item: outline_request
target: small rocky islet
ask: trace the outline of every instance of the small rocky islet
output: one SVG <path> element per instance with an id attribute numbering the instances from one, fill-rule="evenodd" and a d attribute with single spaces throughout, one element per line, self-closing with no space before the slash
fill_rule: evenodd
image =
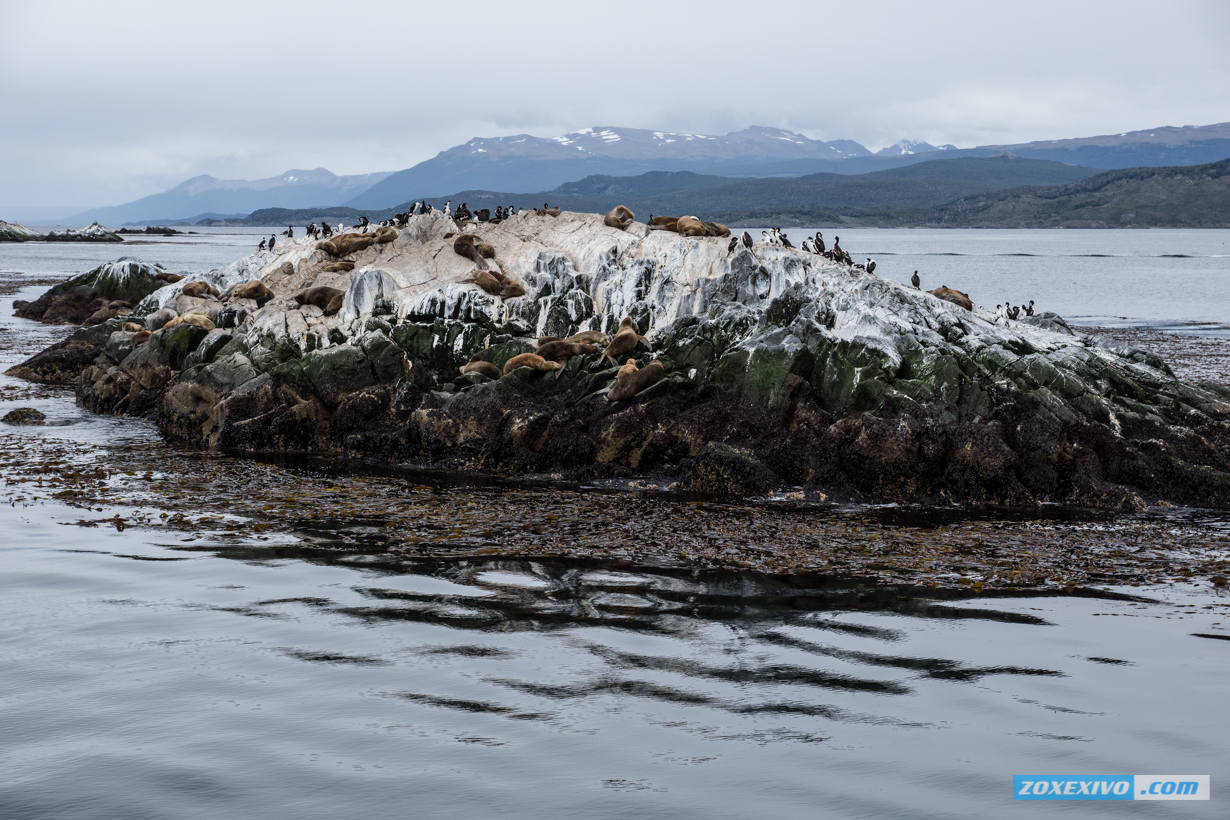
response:
<path id="1" fill-rule="evenodd" d="M 1073 331 L 1054 313 L 1013 321 L 955 304 L 804 250 L 653 229 L 640 222 L 613 228 L 600 215 L 527 211 L 495 223 L 461 224 L 438 212 L 408 217 L 399 225 L 320 242 L 312 237 L 288 238 L 211 273 L 182 279 L 155 265 L 127 258 L 101 266 L 17 307 L 20 316 L 85 324 L 69 337 L 8 371 L 34 382 L 76 385 L 78 402 L 96 412 L 152 418 L 170 439 L 219 451 L 321 453 L 440 469 L 578 480 L 634 480 L 712 496 L 757 496 L 783 492 L 806 499 L 858 502 L 1060 504 L 1123 509 L 1172 504 L 1216 508 L 1230 507 L 1230 390 L 1221 385 L 1184 383 L 1153 353 Z M 505 366 L 535 359 L 543 337 L 616 337 L 623 322 L 637 338 L 614 362 L 601 345 L 571 350 L 554 368 Z M 653 379 L 612 392 L 629 360 Z M 955 289 L 977 292 L 971 283 L 948 282 Z"/>

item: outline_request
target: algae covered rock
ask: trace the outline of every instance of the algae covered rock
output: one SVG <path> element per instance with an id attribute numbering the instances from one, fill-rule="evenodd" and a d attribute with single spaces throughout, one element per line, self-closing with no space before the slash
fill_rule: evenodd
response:
<path id="1" fill-rule="evenodd" d="M 599 215 L 563 213 L 557 218 L 530 213 L 471 229 L 496 250 L 490 269 L 524 287 L 524 295 L 502 299 L 473 284 L 476 263 L 451 248 L 458 225 L 438 213 L 412 217 L 393 240 L 351 250 L 354 271 L 335 270 L 336 258 L 307 238 L 288 240 L 198 278 L 224 293 L 234 284 L 259 280 L 274 294 L 264 302 L 221 299 L 204 304 L 175 284 L 151 292 L 133 312 L 155 327 L 188 311 L 209 312 L 218 329 L 176 327 L 126 351 L 124 334 L 90 338 L 96 360 L 82 371 L 84 336 L 73 358 L 60 351 L 59 372 L 80 372 L 79 401 L 95 410 L 148 415 L 174 438 L 210 448 L 328 452 L 449 469 L 591 477 L 653 476 L 708 495 L 762 494 L 787 484 L 841 499 L 934 502 L 1072 503 L 1129 507 L 1158 501 L 1230 507 L 1230 396 L 1216 388 L 1182 383 L 1157 356 L 1072 332 L 1057 315 L 1007 321 L 973 303 L 959 305 L 810 253 L 761 243 L 732 252 L 723 239 L 605 227 Z M 536 352 L 540 337 L 616 331 L 628 317 L 642 340 L 624 356 L 654 375 L 654 384 L 620 401 L 606 400 L 619 369 L 599 352 L 574 356 L 558 370 L 517 369 L 495 380 L 459 372 L 477 354 L 499 371 L 518 354 Z M 336 315 L 293 298 L 308 288 L 333 288 L 346 294 Z"/>
<path id="2" fill-rule="evenodd" d="M 127 315 L 144 298 L 168 284 L 156 277 L 167 272 L 162 267 L 129 257 L 124 257 L 116 261 L 103 264 L 92 270 L 53 287 L 36 300 L 21 307 L 16 311 L 18 316 L 54 324 L 82 324 L 101 310 L 112 309 L 109 315 L 99 315 L 97 323 L 118 315 Z"/>
<path id="3" fill-rule="evenodd" d="M 45 423 L 46 417 L 42 412 L 32 408 L 24 407 L 10 411 L 3 416 L 0 420 L 7 424 L 16 425 L 41 425 Z"/>

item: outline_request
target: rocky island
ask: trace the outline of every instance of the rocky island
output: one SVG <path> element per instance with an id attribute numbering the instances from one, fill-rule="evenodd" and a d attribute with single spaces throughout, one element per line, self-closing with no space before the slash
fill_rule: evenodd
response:
<path id="1" fill-rule="evenodd" d="M 527 212 L 493 223 L 461 225 L 437 212 L 362 234 L 286 240 L 208 274 L 181 279 L 156 266 L 128 259 L 102 266 L 19 309 L 33 318 L 64 315 L 71 295 L 86 325 L 9 372 L 35 381 L 76 384 L 78 402 L 94 411 L 151 418 L 173 439 L 225 451 L 314 452 L 456 470 L 578 479 L 632 479 L 709 495 L 761 495 L 779 492 L 817 499 L 913 502 L 1065 503 L 1116 508 L 1173 504 L 1230 507 L 1230 389 L 1184 383 L 1154 354 L 1072 331 L 1054 314 L 1019 321 L 1002 320 L 801 250 L 658 230 L 635 222 L 620 230 L 593 214 Z"/>
<path id="2" fill-rule="evenodd" d="M 16 223 L 10 223 L 0 220 L 0 242 L 28 242 L 35 241 L 58 242 L 100 242 L 105 243 L 124 242 L 122 237 L 95 222 L 84 228 L 70 228 L 60 231 L 51 231 L 44 234 Z"/>

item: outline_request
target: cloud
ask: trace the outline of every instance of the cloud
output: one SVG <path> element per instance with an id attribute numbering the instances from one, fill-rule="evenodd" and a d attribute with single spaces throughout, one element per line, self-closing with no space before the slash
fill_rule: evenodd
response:
<path id="1" fill-rule="evenodd" d="M 545 136 L 594 124 L 720 133 L 756 124 L 785 127 L 822 139 L 852 138 L 876 148 L 907 137 L 966 145 L 1015 142 L 1230 120 L 1221 90 L 1230 84 L 1230 61 L 1223 43 L 1230 13 L 1222 2 L 1179 2 L 1160 7 L 1140 2 L 1037 2 L 1024 6 L 978 3 L 707 3 L 703 6 L 626 1 L 616 5 L 471 0 L 465 4 L 234 3 L 221 0 L 207 4 L 45 2 L 7 5 L 0 35 L 0 101 L 7 123 L 0 135 L 0 205 L 112 204 L 156 192 L 197 174 L 244 178 L 270 177 L 292 167 L 326 167 L 339 174 L 402 169 L 472 137 L 524 132 Z"/>

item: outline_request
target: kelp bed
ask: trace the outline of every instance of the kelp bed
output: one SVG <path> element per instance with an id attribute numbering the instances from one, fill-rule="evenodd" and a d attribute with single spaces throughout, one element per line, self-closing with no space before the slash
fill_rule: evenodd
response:
<path id="1" fill-rule="evenodd" d="M 94 445 L 58 438 L 52 429 L 0 428 L 0 502 L 26 506 L 57 500 L 80 512 L 74 524 L 85 527 L 139 528 L 182 545 L 266 544 L 271 558 L 291 544 L 390 557 L 485 557 L 591 559 L 627 566 L 729 569 L 779 576 L 818 573 L 981 594 L 1183 583 L 1220 594 L 1230 563 L 1230 519 L 1192 511 L 1164 511 L 1126 516 L 1058 508 L 969 510 L 965 509 L 838 508 L 830 505 L 782 500 L 736 503 L 684 497 L 656 489 L 618 489 L 543 482 L 502 482 L 319 460 L 276 463 L 169 447 L 154 439 L 126 444 Z"/>

